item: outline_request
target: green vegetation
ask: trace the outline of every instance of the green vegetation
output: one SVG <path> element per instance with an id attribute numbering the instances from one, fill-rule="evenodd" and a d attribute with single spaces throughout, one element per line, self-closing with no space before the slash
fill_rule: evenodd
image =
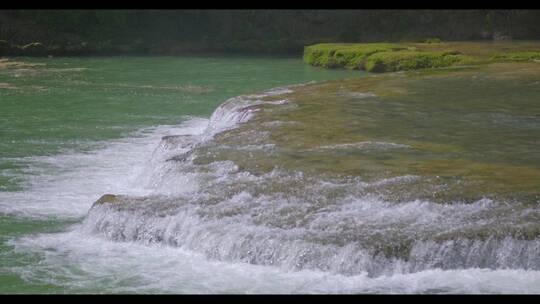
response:
<path id="1" fill-rule="evenodd" d="M 405 70 L 412 70 L 426 68 L 434 68 L 473 63 L 474 59 L 455 50 L 436 51 L 432 50 L 420 50 L 416 47 L 408 44 L 393 44 L 370 43 L 366 44 L 319 44 L 306 47 L 304 53 L 304 61 L 312 65 L 330 68 L 341 67 L 364 70 L 371 72 L 389 72 Z"/>
<path id="2" fill-rule="evenodd" d="M 318 44 L 305 47 L 304 54 L 304 61 L 309 64 L 329 68 L 344 67 L 350 69 L 358 69 L 373 72 L 390 72 L 431 68 L 438 68 L 508 61 L 523 61 L 540 60 L 540 42 L 522 41 L 520 42 L 449 42 L 427 43 L 400 43 L 396 44 L 380 43 L 345 44 Z"/>
<path id="3" fill-rule="evenodd" d="M 316 66 L 320 66 L 329 68 L 340 67 L 344 67 L 352 69 L 363 69 L 367 58 L 371 55 L 377 53 L 405 49 L 395 44 L 374 43 L 370 44 L 319 44 L 306 47 L 304 54 L 304 60 L 308 63 Z"/>
<path id="4" fill-rule="evenodd" d="M 468 56 L 457 54 L 453 52 L 432 52 L 410 51 L 400 51 L 396 52 L 383 52 L 374 54 L 368 58 L 365 66 L 365 70 L 371 72 L 391 72 L 405 70 L 413 70 L 427 68 L 434 68 L 447 67 L 455 65 L 461 65 L 473 62 L 472 58 Z"/>
<path id="5" fill-rule="evenodd" d="M 540 10 L 535 10 L 1 10 L 0 15 L 0 40 L 6 41 L 11 46 L 5 49 L 0 41 L 0 55 L 33 55 L 37 56 L 58 55 L 166 54 L 171 55 L 186 52 L 241 52 L 264 53 L 301 53 L 305 45 L 339 42 L 351 43 L 384 41 L 389 42 L 423 42 L 430 45 L 441 45 L 441 41 L 476 40 L 537 39 L 540 32 Z M 37 42 L 45 47 L 28 53 L 20 47 Z"/>

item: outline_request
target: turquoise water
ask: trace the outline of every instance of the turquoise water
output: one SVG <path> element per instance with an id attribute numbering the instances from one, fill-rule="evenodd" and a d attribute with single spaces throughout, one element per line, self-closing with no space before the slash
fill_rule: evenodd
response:
<path id="1" fill-rule="evenodd" d="M 184 123 L 204 125 L 216 107 L 229 98 L 285 85 L 355 76 L 359 72 L 325 70 L 304 65 L 299 58 L 246 57 L 115 57 L 83 58 L 16 58 L 12 60 L 41 64 L 33 67 L 24 66 L 0 70 L 0 293 L 122 292 L 134 290 L 122 288 L 134 286 L 142 291 L 166 292 L 167 288 L 142 288 L 137 281 L 115 279 L 116 274 L 105 271 L 97 279 L 79 264 L 68 259 L 69 253 L 58 254 L 51 260 L 48 256 L 59 249 L 37 247 L 27 248 L 19 244 L 27 237 L 59 235 L 68 231 L 85 216 L 91 203 L 106 191 L 117 191 L 112 185 L 127 177 L 123 174 L 146 160 L 162 136 L 186 127 Z M 181 286 L 171 291 L 183 291 Z M 75 259 L 87 260 L 83 255 Z"/>
<path id="2" fill-rule="evenodd" d="M 9 84 L 9 88 L 0 90 L 2 111 L 0 136 L 2 157 L 22 157 L 32 155 L 51 155 L 66 149 L 79 150 L 98 141 L 121 137 L 132 131 L 148 126 L 177 124 L 186 115 L 208 117 L 219 104 L 231 97 L 284 85 L 317 80 L 334 79 L 359 74 L 348 71 L 333 71 L 313 68 L 305 65 L 298 59 L 244 58 L 239 57 L 209 58 L 196 57 L 188 58 L 157 57 L 153 58 L 87 58 L 23 59 L 27 62 L 46 64 L 41 68 L 5 70 L 0 75 L 0 82 Z"/>

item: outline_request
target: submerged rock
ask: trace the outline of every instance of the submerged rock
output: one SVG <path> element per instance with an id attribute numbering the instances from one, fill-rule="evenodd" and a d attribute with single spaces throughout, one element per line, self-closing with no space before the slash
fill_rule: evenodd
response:
<path id="1" fill-rule="evenodd" d="M 166 160 L 168 161 L 185 162 L 188 158 L 188 157 L 192 155 L 193 151 L 191 149 L 190 151 L 172 157 Z"/>
<path id="2" fill-rule="evenodd" d="M 115 195 L 111 194 L 104 194 L 96 201 L 94 203 L 92 207 L 97 206 L 95 205 L 111 204 L 120 202 L 120 196 Z"/>
<path id="3" fill-rule="evenodd" d="M 193 144 L 194 141 L 193 136 L 189 135 L 170 135 L 166 136 L 163 136 L 161 140 L 162 140 L 160 146 L 165 149 L 173 149 L 182 148 L 180 149 L 190 148 Z"/>

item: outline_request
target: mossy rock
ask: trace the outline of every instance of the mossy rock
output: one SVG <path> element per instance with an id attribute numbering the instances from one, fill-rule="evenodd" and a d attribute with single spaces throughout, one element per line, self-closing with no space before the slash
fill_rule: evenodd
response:
<path id="1" fill-rule="evenodd" d="M 454 66 L 487 64 L 495 62 L 520 62 L 533 61 L 540 62 L 540 43 L 536 41 L 488 42 L 459 41 L 443 42 L 436 38 L 428 38 L 419 43 L 415 42 L 385 43 L 325 43 L 312 45 L 304 47 L 304 61 L 311 65 L 329 68 L 341 67 L 345 68 L 365 70 L 376 72 L 388 72 L 429 68 L 437 68 Z"/>
<path id="2" fill-rule="evenodd" d="M 396 52 L 382 52 L 371 55 L 367 60 L 366 65 L 366 70 L 370 72 L 390 72 L 431 68 L 436 68 L 447 67 L 455 65 L 464 64 L 472 62 L 472 57 L 457 54 L 453 52 L 433 52 L 411 51 L 398 51 Z"/>
<path id="3" fill-rule="evenodd" d="M 382 43 L 371 43 L 367 44 L 318 44 L 305 47 L 304 52 L 304 61 L 309 64 L 328 68 L 343 67 L 351 69 L 364 69 L 365 62 L 368 57 L 369 56 L 378 52 L 401 50 L 405 48 L 396 44 Z"/>
<path id="4" fill-rule="evenodd" d="M 369 43 L 365 44 L 318 44 L 306 47 L 304 51 L 304 61 L 309 64 L 328 68 L 343 67 L 351 69 L 356 69 L 365 70 L 373 72 L 387 72 L 437 67 L 445 67 L 460 63 L 472 62 L 472 58 L 461 54 L 461 52 L 453 50 L 432 51 L 428 50 L 420 50 L 415 46 L 384 43 Z"/>
<path id="5" fill-rule="evenodd" d="M 107 204 L 111 204 L 120 202 L 121 200 L 119 196 L 111 194 L 104 194 L 96 201 L 94 203 L 92 207 Z"/>

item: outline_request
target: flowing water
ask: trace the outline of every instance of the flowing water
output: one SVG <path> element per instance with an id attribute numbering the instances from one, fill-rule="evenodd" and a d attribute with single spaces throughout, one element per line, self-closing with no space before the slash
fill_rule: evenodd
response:
<path id="1" fill-rule="evenodd" d="M 537 65 L 516 65 L 507 73 L 506 66 L 437 73 L 366 75 L 358 72 L 316 69 L 290 58 L 196 57 L 188 58 L 104 58 L 24 60 L 45 65 L 0 70 L 1 131 L 0 136 L 0 292 L 5 293 L 415 293 L 540 293 L 540 158 L 540 74 Z M 312 82 L 354 77 L 347 81 Z"/>

